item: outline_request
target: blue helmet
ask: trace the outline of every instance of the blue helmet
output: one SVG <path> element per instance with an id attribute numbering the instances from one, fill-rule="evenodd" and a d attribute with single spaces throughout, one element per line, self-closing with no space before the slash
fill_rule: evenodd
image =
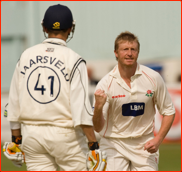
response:
<path id="1" fill-rule="evenodd" d="M 73 18 L 71 10 L 66 6 L 65 6 L 58 4 L 59 5 L 55 5 L 51 6 L 46 10 L 43 21 L 42 20 L 43 27 L 44 25 L 47 29 L 54 30 L 62 30 L 67 29 L 72 27 L 73 23 Z"/>

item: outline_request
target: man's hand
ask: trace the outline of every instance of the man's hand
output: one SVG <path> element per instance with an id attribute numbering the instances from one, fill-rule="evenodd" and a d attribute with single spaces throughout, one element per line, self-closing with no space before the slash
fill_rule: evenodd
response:
<path id="1" fill-rule="evenodd" d="M 107 99 L 107 95 L 106 95 L 104 90 L 99 89 L 97 90 L 96 91 L 94 95 L 95 95 L 95 100 L 96 104 L 95 102 L 95 108 L 99 108 L 99 109 L 103 107 Z"/>
<path id="2" fill-rule="evenodd" d="M 146 150 L 150 153 L 154 153 L 158 151 L 160 145 L 160 141 L 158 140 L 156 139 L 158 138 L 153 138 L 153 139 L 148 141 L 144 146 L 144 150 Z"/>
<path id="3" fill-rule="evenodd" d="M 167 134 L 172 125 L 172 124 L 174 120 L 175 114 L 171 115 L 163 115 L 162 123 L 159 131 L 155 137 L 155 139 L 154 137 L 151 141 L 150 139 L 146 144 L 145 143 L 144 150 L 146 150 L 151 153 L 153 153 L 157 152 L 157 149 L 158 151 L 160 145 Z"/>
<path id="4" fill-rule="evenodd" d="M 99 147 L 99 146 L 98 142 L 90 142 L 88 143 L 90 151 L 88 152 L 86 157 L 87 157 L 86 163 L 87 167 L 87 170 L 90 171 L 105 171 L 107 163 L 106 160 L 107 157 L 105 152 L 100 150 Z"/>
<path id="5" fill-rule="evenodd" d="M 3 147 L 3 151 L 5 156 L 10 160 L 11 160 L 14 165 L 18 167 L 21 167 L 22 165 L 25 161 L 25 157 L 23 152 L 21 151 L 20 146 L 21 145 L 16 145 L 15 143 L 11 142 L 5 142 L 4 146 Z"/>
<path id="6" fill-rule="evenodd" d="M 94 129 L 96 132 L 100 132 L 103 128 L 104 127 L 105 121 L 102 110 L 103 110 L 103 107 L 106 102 L 107 98 L 107 95 L 106 95 L 104 90 L 98 89 L 97 91 L 96 89 L 95 95 L 94 93 L 95 97 L 94 113 L 93 119 Z"/>

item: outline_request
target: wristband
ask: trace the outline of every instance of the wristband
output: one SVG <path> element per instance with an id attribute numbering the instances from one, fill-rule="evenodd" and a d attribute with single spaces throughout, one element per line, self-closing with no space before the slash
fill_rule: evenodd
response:
<path id="1" fill-rule="evenodd" d="M 100 149 L 99 148 L 99 143 L 97 142 L 88 142 L 88 146 L 90 150 Z"/>
<path id="2" fill-rule="evenodd" d="M 12 142 L 16 143 L 17 144 L 21 144 L 22 142 L 22 135 L 18 136 L 12 136 Z"/>

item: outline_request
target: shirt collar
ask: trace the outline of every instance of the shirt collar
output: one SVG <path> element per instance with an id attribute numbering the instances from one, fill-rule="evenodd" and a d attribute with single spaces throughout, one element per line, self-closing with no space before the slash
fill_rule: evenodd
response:
<path id="1" fill-rule="evenodd" d="M 137 67 L 134 75 L 138 75 L 142 74 L 142 70 L 140 65 L 141 64 L 137 63 Z"/>
<path id="2" fill-rule="evenodd" d="M 109 73 L 110 75 L 116 78 L 121 78 L 118 67 L 118 65 L 116 65 L 113 70 Z M 137 75 L 141 75 L 142 73 L 142 71 L 139 63 L 137 63 L 137 66 L 134 76 Z"/>
<path id="3" fill-rule="evenodd" d="M 67 46 L 66 42 L 64 40 L 57 38 L 48 38 L 44 40 L 43 43 L 50 43 L 64 46 Z"/>

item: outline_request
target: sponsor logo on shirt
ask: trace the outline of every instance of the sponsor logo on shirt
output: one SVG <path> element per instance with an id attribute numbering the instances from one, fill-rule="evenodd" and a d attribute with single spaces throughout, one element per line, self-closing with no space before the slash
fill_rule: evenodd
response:
<path id="1" fill-rule="evenodd" d="M 7 110 L 5 110 L 4 113 L 4 117 L 7 117 Z"/>
<path id="2" fill-rule="evenodd" d="M 125 95 L 119 95 L 115 96 L 112 96 L 112 98 L 118 98 L 125 97 Z"/>
<path id="3" fill-rule="evenodd" d="M 122 115 L 125 116 L 135 116 L 133 117 L 139 116 L 144 114 L 145 104 L 146 103 L 142 103 L 132 102 L 134 103 L 123 104 L 122 107 Z"/>
<path id="4" fill-rule="evenodd" d="M 54 48 L 47 48 L 46 52 L 54 52 Z"/>
<path id="5" fill-rule="evenodd" d="M 5 106 L 4 115 L 4 117 L 7 117 L 8 115 L 8 111 L 7 110 L 8 102 Z"/>

